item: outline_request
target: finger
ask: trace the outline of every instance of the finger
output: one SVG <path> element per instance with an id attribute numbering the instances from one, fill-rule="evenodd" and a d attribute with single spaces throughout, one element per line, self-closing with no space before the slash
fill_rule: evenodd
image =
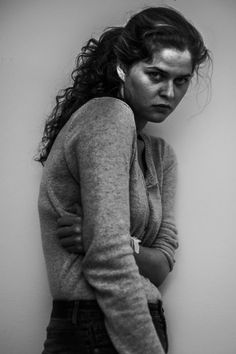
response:
<path id="1" fill-rule="evenodd" d="M 56 231 L 56 235 L 60 238 L 68 237 L 72 236 L 81 235 L 81 226 L 77 224 L 72 226 L 67 226 L 59 227 Z"/>
<path id="2" fill-rule="evenodd" d="M 56 231 L 57 236 L 60 238 L 73 236 L 73 232 L 71 226 L 67 226 L 62 227 L 59 227 Z"/>
<path id="3" fill-rule="evenodd" d="M 66 238 L 62 238 L 58 241 L 60 241 L 60 245 L 63 247 L 70 247 L 75 245 L 74 238 L 75 237 L 64 237 Z"/>
<path id="4" fill-rule="evenodd" d="M 66 250 L 66 251 L 70 253 L 83 255 L 84 253 L 83 249 L 80 250 L 74 247 L 69 247 L 64 249 Z"/>
<path id="5" fill-rule="evenodd" d="M 68 247 L 73 246 L 77 248 L 82 248 L 82 242 L 81 237 L 75 236 L 70 236 L 72 237 L 61 238 L 60 240 L 60 244 L 64 247 Z"/>
<path id="6" fill-rule="evenodd" d="M 80 224 L 81 222 L 81 217 L 76 215 L 65 215 L 67 216 L 63 216 L 57 219 L 57 222 L 58 226 L 71 226 L 76 223 Z"/>
<path id="7" fill-rule="evenodd" d="M 62 247 L 69 247 L 73 246 L 77 248 L 81 248 L 82 246 L 81 239 L 77 237 L 73 236 L 69 237 L 68 237 L 60 239 L 60 243 Z"/>

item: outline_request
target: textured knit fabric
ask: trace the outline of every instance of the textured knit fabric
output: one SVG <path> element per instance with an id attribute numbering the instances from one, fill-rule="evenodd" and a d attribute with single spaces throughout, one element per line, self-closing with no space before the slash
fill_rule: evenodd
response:
<path id="1" fill-rule="evenodd" d="M 93 99 L 76 111 L 57 136 L 44 168 L 39 197 L 39 210 L 44 253 L 46 261 L 51 292 L 54 299 L 74 300 L 79 299 L 96 299 L 105 315 L 105 324 L 112 341 L 118 352 L 124 354 L 163 353 L 160 342 L 157 336 L 148 310 L 147 301 L 154 301 L 161 297 L 158 289 L 147 279 L 140 276 L 130 244 L 130 235 L 140 238 L 143 246 L 159 248 L 165 254 L 171 269 L 174 262 L 174 251 L 177 247 L 176 232 L 173 215 L 176 179 L 176 161 L 172 148 L 163 140 L 140 134 L 145 144 L 145 159 L 147 167 L 145 179 L 138 162 L 136 129 L 132 109 L 120 100 L 106 97 Z M 55 233 L 59 216 L 73 214 L 77 205 L 81 206 L 83 219 L 82 232 L 85 256 L 70 254 L 60 246 Z"/>

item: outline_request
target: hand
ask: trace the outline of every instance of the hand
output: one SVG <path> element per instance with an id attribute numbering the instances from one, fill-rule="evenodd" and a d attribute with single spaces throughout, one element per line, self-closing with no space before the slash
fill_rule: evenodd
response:
<path id="1" fill-rule="evenodd" d="M 71 253 L 82 254 L 84 254 L 84 251 L 82 239 L 82 220 L 80 216 L 72 215 L 64 216 L 60 218 L 57 220 L 58 226 L 57 232 L 56 233 L 59 239 L 59 241 L 62 247 L 67 251 Z"/>

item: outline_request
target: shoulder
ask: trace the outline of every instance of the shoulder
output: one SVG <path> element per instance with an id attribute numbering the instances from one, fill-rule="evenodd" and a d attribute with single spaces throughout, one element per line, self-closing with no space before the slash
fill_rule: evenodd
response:
<path id="1" fill-rule="evenodd" d="M 104 146 L 114 146 L 116 142 L 120 145 L 124 145 L 128 149 L 133 148 L 133 143 L 136 133 L 136 129 L 133 112 L 129 106 L 124 102 L 118 99 L 110 97 L 93 98 L 81 107 L 73 114 L 68 123 L 65 133 L 64 146 L 66 150 L 81 147 L 79 148 L 95 149 L 99 147 L 99 149 L 104 148 Z"/>
<path id="2" fill-rule="evenodd" d="M 94 98 L 90 100 L 81 107 L 75 112 L 71 118 L 71 125 L 70 129 L 72 130 L 75 125 L 85 129 L 89 129 L 91 124 L 94 128 L 98 127 L 102 128 L 102 127 L 106 128 L 113 127 L 118 125 L 131 126 L 135 129 L 135 124 L 133 112 L 129 106 L 126 103 L 119 99 L 111 97 L 101 97 L 97 98 Z"/>
<path id="3" fill-rule="evenodd" d="M 132 114 L 133 116 L 133 114 L 132 110 L 128 104 L 121 100 L 117 98 L 113 97 L 97 97 L 88 101 L 83 107 L 87 109 L 94 108 L 104 111 L 111 111 L 109 110 L 116 111 L 121 111 Z"/>

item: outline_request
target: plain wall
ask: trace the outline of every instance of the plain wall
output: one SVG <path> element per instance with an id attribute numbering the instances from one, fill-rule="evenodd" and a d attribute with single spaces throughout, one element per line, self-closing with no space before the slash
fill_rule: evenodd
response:
<path id="1" fill-rule="evenodd" d="M 46 117 L 51 111 L 58 90 L 68 85 L 76 56 L 81 47 L 90 36 L 99 34 L 106 26 L 123 24 L 131 14 L 148 5 L 168 4 L 183 12 L 204 35 L 207 45 L 214 54 L 214 67 L 210 103 L 206 105 L 208 92 L 203 81 L 198 88 L 193 86 L 175 113 L 162 125 L 151 125 L 146 129 L 153 134 L 163 136 L 174 148 L 178 156 L 179 170 L 177 217 L 180 244 L 175 268 L 162 287 L 167 319 L 169 324 L 170 354 L 236 354 L 236 313 L 235 298 L 236 282 L 234 273 L 236 268 L 236 238 L 235 234 L 236 200 L 235 182 L 236 178 L 235 158 L 236 148 L 236 108 L 235 104 L 236 80 L 235 70 L 236 2 L 232 0 L 180 0 L 174 1 L 104 0 L 71 0 L 11 1 L 0 1 L 0 100 L 1 118 L 0 125 L 1 183 L 0 294 L 0 354 L 29 354 L 40 353 L 49 317 L 51 302 L 41 244 L 37 205 L 38 189 L 42 170 L 41 165 L 33 161 Z"/>

